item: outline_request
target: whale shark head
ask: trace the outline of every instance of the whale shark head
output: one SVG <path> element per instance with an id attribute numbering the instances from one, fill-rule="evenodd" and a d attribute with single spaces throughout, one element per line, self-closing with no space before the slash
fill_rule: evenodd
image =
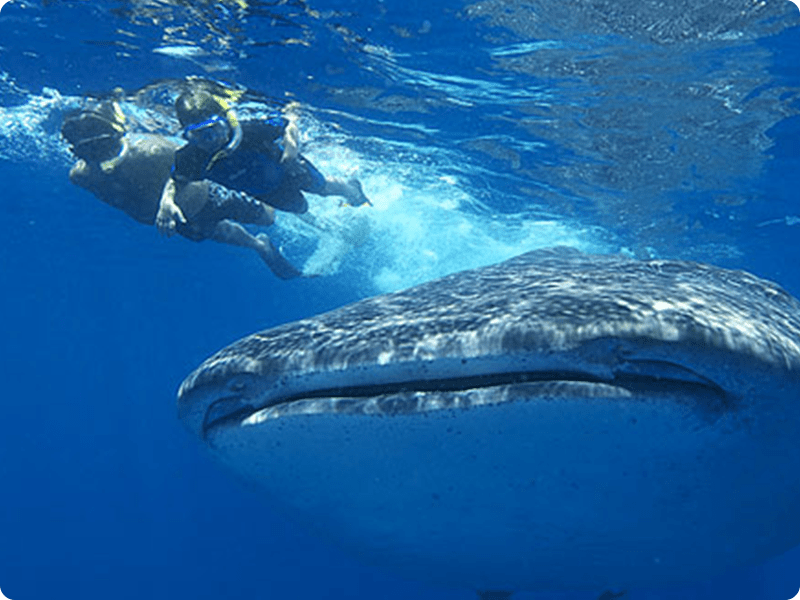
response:
<path id="1" fill-rule="evenodd" d="M 702 579 L 727 568 L 759 561 L 800 543 L 800 461 L 798 387 L 800 368 L 800 304 L 777 286 L 749 274 L 689 262 L 633 260 L 621 257 L 593 256 L 562 248 L 526 254 L 498 265 L 459 273 L 404 291 L 371 298 L 317 316 L 251 335 L 214 354 L 182 383 L 178 396 L 179 418 L 225 466 L 262 488 L 274 505 L 304 525 L 370 561 L 419 578 L 480 589 L 567 589 L 638 585 Z"/>

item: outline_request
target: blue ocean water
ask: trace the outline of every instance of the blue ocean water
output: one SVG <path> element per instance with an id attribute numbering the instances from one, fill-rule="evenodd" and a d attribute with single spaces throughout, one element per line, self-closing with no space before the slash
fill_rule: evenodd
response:
<path id="1" fill-rule="evenodd" d="M 257 494 L 216 467 L 176 420 L 174 396 L 181 379 L 212 352 L 242 335 L 372 295 L 555 244 L 642 257 L 688 258 L 753 271 L 800 295 L 800 271 L 796 263 L 800 217 L 800 10 L 787 0 L 723 0 L 707 2 L 501 0 L 383 1 L 328 0 L 184 2 L 158 1 L 11 1 L 0 11 L 0 237 L 2 408 L 0 423 L 0 590 L 13 600 L 54 598 L 373 598 L 466 599 L 474 592 L 411 582 L 365 565 L 275 514 Z M 234 82 L 273 98 L 299 101 L 304 150 L 325 173 L 360 177 L 374 207 L 354 209 L 312 196 L 316 227 L 284 214 L 270 231 L 288 256 L 320 276 L 287 282 L 273 278 L 256 256 L 235 248 L 159 236 L 68 183 L 69 155 L 58 135 L 61 116 L 83 96 L 121 87 L 130 94 L 152 82 L 198 76 Z M 766 563 L 679 588 L 630 590 L 631 600 L 725 599 L 788 600 L 800 589 L 800 548 Z M 154 128 L 161 127 L 158 97 L 125 106 Z M 520 594 L 518 598 L 593 600 L 598 594 Z"/>

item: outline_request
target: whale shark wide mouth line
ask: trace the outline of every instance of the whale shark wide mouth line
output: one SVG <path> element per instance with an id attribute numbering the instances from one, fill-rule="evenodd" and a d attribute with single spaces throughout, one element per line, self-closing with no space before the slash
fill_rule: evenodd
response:
<path id="1" fill-rule="evenodd" d="M 527 384 L 564 384 L 560 389 L 557 385 L 540 387 L 548 397 L 574 395 L 576 388 L 581 390 L 578 395 L 586 397 L 594 395 L 647 398 L 668 396 L 678 401 L 686 402 L 689 397 L 705 412 L 720 413 L 734 406 L 737 400 L 732 394 L 713 381 L 683 366 L 659 361 L 632 361 L 622 370 L 616 371 L 611 378 L 603 378 L 589 373 L 576 371 L 538 371 L 510 372 L 431 379 L 426 379 L 323 388 L 275 397 L 263 402 L 255 398 L 249 399 L 239 394 L 233 394 L 217 399 L 207 409 L 202 427 L 203 437 L 213 428 L 225 426 L 237 426 L 256 413 L 272 407 L 281 406 L 317 399 L 350 399 L 358 404 L 375 398 L 420 393 L 436 393 L 449 394 Z M 593 387 L 603 388 L 601 395 L 588 393 Z M 406 414 L 416 411 L 405 409 L 396 412 Z"/>

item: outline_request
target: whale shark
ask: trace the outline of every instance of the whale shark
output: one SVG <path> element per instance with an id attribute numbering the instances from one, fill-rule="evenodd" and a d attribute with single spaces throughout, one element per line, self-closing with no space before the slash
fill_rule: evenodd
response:
<path id="1" fill-rule="evenodd" d="M 598 590 L 703 580 L 737 566 L 755 564 L 800 544 L 800 303 L 777 285 L 747 273 L 691 262 L 585 254 L 565 247 L 531 252 L 495 265 L 461 272 L 399 292 L 381 295 L 245 337 L 211 356 L 183 381 L 178 393 L 178 418 L 223 466 L 259 488 L 274 507 L 306 527 L 369 562 L 413 578 L 479 590 L 483 597 L 509 597 L 511 591 Z"/>

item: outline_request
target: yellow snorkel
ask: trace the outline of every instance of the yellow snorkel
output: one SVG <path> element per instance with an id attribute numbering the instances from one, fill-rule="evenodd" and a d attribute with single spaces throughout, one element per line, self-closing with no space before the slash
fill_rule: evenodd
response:
<path id="1" fill-rule="evenodd" d="M 118 102 L 113 100 L 111 103 L 111 109 L 113 114 L 113 118 L 112 125 L 122 133 L 126 132 L 125 131 L 125 126 L 126 118 Z"/>
<path id="2" fill-rule="evenodd" d="M 235 112 L 226 99 L 216 95 L 211 95 L 222 109 L 224 116 L 231 128 L 232 134 L 231 139 L 225 147 L 215 153 L 210 159 L 206 168 L 210 169 L 215 162 L 233 153 L 238 147 L 242 139 L 242 129 L 239 123 Z"/>

